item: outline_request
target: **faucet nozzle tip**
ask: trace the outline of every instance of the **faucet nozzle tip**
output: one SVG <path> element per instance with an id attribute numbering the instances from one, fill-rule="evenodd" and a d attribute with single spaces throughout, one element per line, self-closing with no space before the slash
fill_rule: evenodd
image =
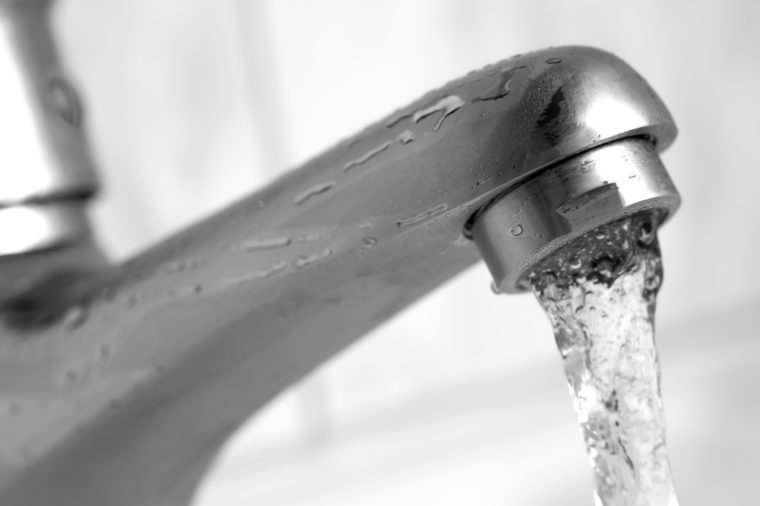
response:
<path id="1" fill-rule="evenodd" d="M 527 290 L 526 276 L 537 263 L 576 238 L 606 223 L 643 210 L 658 209 L 663 220 L 674 214 L 680 203 L 680 197 L 665 169 L 652 142 L 646 138 L 628 138 L 587 151 L 541 171 L 508 190 L 478 214 L 471 227 L 471 235 L 493 276 L 495 285 L 503 293 L 517 293 Z"/>

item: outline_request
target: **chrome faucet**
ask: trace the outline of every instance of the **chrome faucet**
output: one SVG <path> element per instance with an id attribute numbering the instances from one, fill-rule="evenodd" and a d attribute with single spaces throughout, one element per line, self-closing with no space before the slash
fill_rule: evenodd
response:
<path id="1" fill-rule="evenodd" d="M 180 233 L 121 266 L 109 266 L 94 241 L 84 210 L 97 187 L 83 132 L 81 106 L 56 57 L 47 20 L 49 1 L 1 0 L 0 78 L 16 95 L 0 95 L 0 277 L 0 505 L 185 505 L 225 439 L 257 409 L 368 331 L 483 257 L 502 292 L 525 291 L 524 279 L 531 266 L 566 243 L 604 223 L 644 209 L 659 209 L 664 220 L 678 208 L 679 197 L 658 156 L 677 135 L 673 120 L 650 86 L 622 60 L 587 46 L 554 48 L 517 56 L 468 75 L 430 93 L 216 215 Z"/>

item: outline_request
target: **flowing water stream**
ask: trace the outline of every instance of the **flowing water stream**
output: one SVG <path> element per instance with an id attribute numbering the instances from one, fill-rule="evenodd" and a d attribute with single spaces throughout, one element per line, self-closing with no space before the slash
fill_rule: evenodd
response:
<path id="1" fill-rule="evenodd" d="M 657 216 L 652 213 L 644 213 L 604 226 L 577 240 L 540 264 L 529 277 L 534 292 L 550 319 L 585 442 L 593 475 L 594 502 L 598 506 L 678 506 L 666 451 L 665 426 L 658 359 L 654 341 L 654 319 L 657 293 L 662 282 L 662 266 L 656 234 Z"/>

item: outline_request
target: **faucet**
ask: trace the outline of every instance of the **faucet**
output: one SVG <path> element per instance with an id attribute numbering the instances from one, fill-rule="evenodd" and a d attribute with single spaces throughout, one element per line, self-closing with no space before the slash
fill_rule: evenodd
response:
<path id="1" fill-rule="evenodd" d="M 80 102 L 57 57 L 48 22 L 50 0 L 1 0 L 0 9 L 0 80 L 8 85 L 0 99 L 0 128 L 4 132 L 0 161 L 0 503 L 10 505 L 186 505 L 225 440 L 259 408 L 342 349 L 483 257 L 500 292 L 515 293 L 527 290 L 526 273 L 543 258 L 597 226 L 639 211 L 655 209 L 663 221 L 677 210 L 680 198 L 658 155 L 673 142 L 677 130 L 669 113 L 647 82 L 618 57 L 590 47 L 551 48 L 514 57 L 472 73 L 431 92 L 258 191 L 119 266 L 111 265 L 99 248 L 86 216 L 87 203 L 97 194 L 97 178 L 87 145 Z"/>

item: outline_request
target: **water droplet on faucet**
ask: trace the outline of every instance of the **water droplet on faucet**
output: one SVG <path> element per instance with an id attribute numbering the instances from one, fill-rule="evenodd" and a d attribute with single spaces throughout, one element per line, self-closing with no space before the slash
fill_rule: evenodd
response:
<path id="1" fill-rule="evenodd" d="M 301 243 L 305 243 L 312 242 L 317 240 L 322 239 L 323 235 L 317 232 L 313 233 L 302 235 L 296 237 L 296 242 Z"/>
<path id="2" fill-rule="evenodd" d="M 415 140 L 415 136 L 413 132 L 409 130 L 405 130 L 398 135 L 396 139 L 399 143 L 406 144 L 410 143 Z"/>
<path id="3" fill-rule="evenodd" d="M 192 270 L 198 268 L 199 262 L 193 259 L 187 259 L 185 260 L 181 260 L 169 262 L 165 264 L 161 267 L 161 272 L 168 274 L 180 273 Z"/>
<path id="4" fill-rule="evenodd" d="M 293 260 L 293 267 L 296 269 L 303 269 L 308 267 L 318 262 L 322 261 L 326 259 L 332 255 L 332 250 L 328 248 L 324 250 L 310 255 L 301 255 L 297 257 Z"/>
<path id="5" fill-rule="evenodd" d="M 283 271 L 287 268 L 287 262 L 279 261 L 266 268 L 261 269 L 255 272 L 241 276 L 229 278 L 225 281 L 229 284 L 234 285 L 242 285 L 267 279 Z"/>
<path id="6" fill-rule="evenodd" d="M 519 66 L 504 70 L 500 74 L 499 79 L 488 89 L 481 95 L 474 99 L 474 101 L 483 101 L 496 100 L 506 96 L 511 92 L 510 85 L 512 80 L 517 72 L 526 68 L 525 66 Z"/>
<path id="7" fill-rule="evenodd" d="M 62 321 L 64 326 L 68 328 L 73 329 L 77 328 L 83 324 L 86 318 L 86 312 L 84 307 L 80 305 L 69 307 L 65 313 Z"/>
<path id="8" fill-rule="evenodd" d="M 378 243 L 378 239 L 374 237 L 369 236 L 362 238 L 362 246 L 360 246 L 364 249 L 369 249 L 374 247 Z"/>
<path id="9" fill-rule="evenodd" d="M 369 160 L 375 156 L 389 148 L 391 143 L 390 142 L 386 142 L 369 151 L 360 157 L 345 164 L 343 170 L 345 172 L 347 172 L 353 168 L 367 162 Z"/>
<path id="10" fill-rule="evenodd" d="M 293 201 L 293 204 L 297 206 L 302 204 L 313 197 L 325 193 L 331 189 L 336 185 L 335 181 L 329 181 L 324 183 L 318 184 L 313 187 L 306 190 L 302 193 L 296 196 Z"/>
<path id="11" fill-rule="evenodd" d="M 179 297 L 191 297 L 199 295 L 203 293 L 204 289 L 202 285 L 198 283 L 193 283 L 193 284 L 186 286 L 169 290 L 168 295 L 170 298 Z"/>
<path id="12" fill-rule="evenodd" d="M 446 118 L 464 105 L 464 101 L 458 96 L 454 95 L 450 95 L 441 99 L 433 105 L 415 112 L 412 118 L 414 123 L 418 123 L 423 119 L 431 115 L 439 112 L 441 113 L 437 122 L 433 129 L 434 132 L 439 130 Z"/>
<path id="13" fill-rule="evenodd" d="M 292 241 L 290 237 L 282 236 L 283 237 L 261 238 L 257 238 L 246 241 L 242 245 L 242 249 L 247 252 L 252 252 L 256 251 L 283 248 L 289 246 Z"/>
<path id="14" fill-rule="evenodd" d="M 432 208 L 417 215 L 402 219 L 396 222 L 397 227 L 403 228 L 414 225 L 427 220 L 436 216 L 446 211 L 448 208 L 447 204 L 440 204 Z"/>
<path id="15" fill-rule="evenodd" d="M 409 118 L 413 115 L 410 113 L 402 113 L 395 116 L 385 124 L 387 128 L 392 128 L 404 120 Z"/>

